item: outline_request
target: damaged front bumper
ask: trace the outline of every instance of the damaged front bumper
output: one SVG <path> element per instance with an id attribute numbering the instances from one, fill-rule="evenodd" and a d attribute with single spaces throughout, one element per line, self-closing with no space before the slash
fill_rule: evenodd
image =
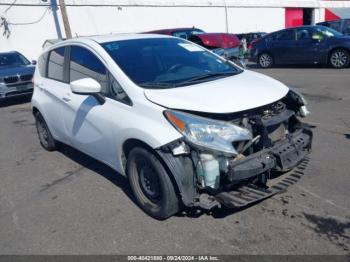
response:
<path id="1" fill-rule="evenodd" d="M 242 160 L 235 161 L 235 160 L 230 161 L 229 165 L 227 177 L 230 182 L 240 181 L 242 180 L 249 179 L 260 174 L 271 171 L 278 171 L 285 172 L 295 167 L 299 162 L 305 158 L 311 148 L 312 136 L 312 132 L 307 129 L 302 129 L 297 131 L 286 139 L 276 144 L 272 147 L 248 156 Z"/>

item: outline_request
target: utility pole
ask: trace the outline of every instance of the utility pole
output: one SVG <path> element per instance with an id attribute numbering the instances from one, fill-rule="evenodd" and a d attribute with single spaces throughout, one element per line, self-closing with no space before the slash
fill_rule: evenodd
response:
<path id="1" fill-rule="evenodd" d="M 72 38 L 72 36 L 69 21 L 66 9 L 65 1 L 63 0 L 59 0 L 59 1 L 61 12 L 63 22 L 66 36 L 67 39 Z"/>

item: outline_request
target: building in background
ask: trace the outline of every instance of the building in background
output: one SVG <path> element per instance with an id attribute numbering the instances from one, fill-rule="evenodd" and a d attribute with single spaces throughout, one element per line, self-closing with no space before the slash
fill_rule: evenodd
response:
<path id="1" fill-rule="evenodd" d="M 194 26 L 209 32 L 222 32 L 239 33 L 257 31 L 271 32 L 282 28 L 314 23 L 340 17 L 350 17 L 350 1 L 295 0 L 97 0 L 65 0 L 73 36 L 93 35 L 100 34 L 134 32 L 141 32 L 165 28 Z M 0 0 L 0 25 L 0 51 L 18 50 L 31 59 L 36 59 L 41 50 L 44 43 L 47 39 L 55 39 L 64 37 L 64 30 L 60 11 L 55 0 Z"/>

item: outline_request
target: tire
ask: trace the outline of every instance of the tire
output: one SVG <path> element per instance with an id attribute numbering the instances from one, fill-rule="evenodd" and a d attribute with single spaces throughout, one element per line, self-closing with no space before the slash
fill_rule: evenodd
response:
<path id="1" fill-rule="evenodd" d="M 53 151 L 57 149 L 57 143 L 54 139 L 42 115 L 38 112 L 35 115 L 36 122 L 36 126 L 40 143 L 45 150 L 49 151 Z"/>
<path id="2" fill-rule="evenodd" d="M 350 62 L 350 55 L 348 51 L 344 49 L 337 49 L 332 51 L 329 57 L 329 64 L 334 68 L 339 68 L 337 69 L 349 67 Z"/>
<path id="3" fill-rule="evenodd" d="M 274 63 L 273 58 L 269 53 L 263 53 L 259 55 L 258 60 L 258 64 L 259 64 L 261 68 L 270 68 L 272 67 Z"/>
<path id="4" fill-rule="evenodd" d="M 163 220 L 177 213 L 180 209 L 179 199 L 178 198 L 173 184 L 168 173 L 162 164 L 154 154 L 153 152 L 142 147 L 134 147 L 129 154 L 127 160 L 127 165 L 126 169 L 130 184 L 131 187 L 138 204 L 145 213 L 156 219 Z"/>

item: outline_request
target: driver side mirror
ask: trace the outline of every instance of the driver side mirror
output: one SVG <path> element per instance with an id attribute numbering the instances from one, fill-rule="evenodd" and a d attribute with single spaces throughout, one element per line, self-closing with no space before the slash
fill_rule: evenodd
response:
<path id="1" fill-rule="evenodd" d="M 32 65 L 36 65 L 37 63 L 37 61 L 36 60 L 32 60 L 31 63 Z"/>
<path id="2" fill-rule="evenodd" d="M 91 78 L 82 78 L 84 79 L 75 80 L 70 83 L 70 87 L 72 91 L 74 94 L 85 95 L 91 95 L 95 97 L 96 99 L 101 105 L 105 103 L 105 98 L 101 93 L 100 95 L 101 89 L 101 85 L 95 80 Z"/>

